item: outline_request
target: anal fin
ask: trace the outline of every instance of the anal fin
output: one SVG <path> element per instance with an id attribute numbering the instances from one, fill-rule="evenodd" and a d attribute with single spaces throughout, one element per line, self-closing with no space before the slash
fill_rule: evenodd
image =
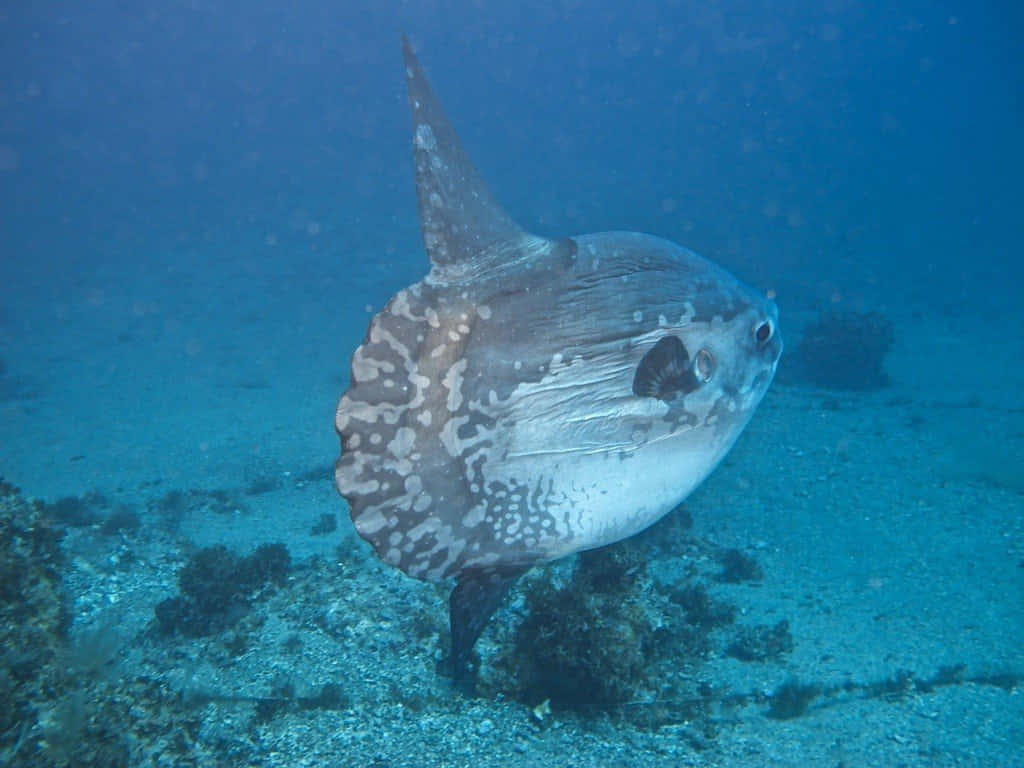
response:
<path id="1" fill-rule="evenodd" d="M 468 664 L 473 646 L 509 588 L 528 568 L 515 566 L 470 569 L 460 574 L 449 600 L 451 639 L 451 657 L 453 677 L 457 683 L 464 680 L 468 671 Z"/>

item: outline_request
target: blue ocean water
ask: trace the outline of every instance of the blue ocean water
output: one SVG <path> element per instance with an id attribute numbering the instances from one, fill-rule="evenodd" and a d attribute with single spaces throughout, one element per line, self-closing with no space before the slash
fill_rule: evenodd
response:
<path id="1" fill-rule="evenodd" d="M 1024 730 L 1020 697 L 1024 616 L 1024 310 L 1021 306 L 1023 13 L 1015 3 L 917 2 L 482 2 L 119 2 L 7 4 L 0 19 L 0 477 L 47 503 L 75 497 L 100 517 L 67 527 L 69 636 L 101 622 L 109 605 L 128 606 L 118 680 L 138 679 L 156 602 L 174 593 L 178 569 L 198 547 L 223 544 L 244 555 L 269 540 L 285 542 L 297 569 L 343 560 L 349 615 L 340 629 L 322 616 L 281 619 L 297 637 L 314 624 L 336 645 L 319 651 L 363 663 L 355 677 L 335 669 L 347 706 L 302 708 L 232 734 L 234 754 L 204 725 L 184 753 L 223 764 L 298 765 L 345 750 L 351 765 L 546 764 L 575 748 L 564 764 L 678 765 L 697 760 L 693 739 L 624 718 L 621 711 L 544 715 L 544 696 L 515 706 L 517 685 L 486 677 L 476 700 L 452 691 L 440 662 L 448 643 L 444 603 L 424 605 L 429 588 L 381 568 L 354 532 L 329 476 L 339 450 L 333 412 L 371 318 L 398 290 L 421 279 L 429 268 L 419 229 L 400 37 L 407 33 L 464 145 L 508 213 L 530 231 L 553 237 L 607 230 L 651 232 L 694 249 L 776 300 L 786 348 L 776 383 L 733 453 L 688 503 L 694 545 L 649 567 L 662 586 L 710 551 L 752 551 L 763 571 L 761 588 L 714 586 L 751 621 L 787 620 L 796 650 L 748 667 L 722 651 L 692 676 L 717 689 L 768 694 L 788 679 L 813 682 L 820 697 L 895 680 L 885 694 L 833 701 L 808 717 L 772 718 L 753 694 L 700 742 L 721 765 L 791 764 L 1020 765 Z M 42 709 L 38 720 L 11 723 L 6 755 L 50 759 Z M 809 375 L 807 366 L 856 370 L 870 345 L 881 344 L 885 370 L 865 387 Z M 210 678 L 224 692 L 268 697 L 272 686 L 247 667 L 226 664 Z M 138 534 L 104 538 L 89 527 L 121 507 L 142 517 Z M 249 644 L 313 686 L 318 661 L 279 661 L 279 644 L 264 637 Z M 174 678 L 173 645 L 146 646 L 145 675 Z M 333 733 L 301 759 L 294 735 L 308 727 Z M 114 567 L 121 580 L 86 575 L 114 555 L 147 565 Z M 521 591 L 496 622 L 508 627 L 531 612 Z M 507 633 L 487 640 L 481 670 L 515 643 Z M 427 690 L 414 705 L 393 692 L 413 679 Z M 800 346 L 821 322 L 841 338 Z M 333 534 L 309 535 L 321 514 L 338 517 Z M 445 745 L 429 758 L 414 734 Z M 410 636 L 409 615 L 435 617 Z M 178 638 L 198 658 L 210 648 Z M 311 584 L 337 578 L 298 571 Z"/>

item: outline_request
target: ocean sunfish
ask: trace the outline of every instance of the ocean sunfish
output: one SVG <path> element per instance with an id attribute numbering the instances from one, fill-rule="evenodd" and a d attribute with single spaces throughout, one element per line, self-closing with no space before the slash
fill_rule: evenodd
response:
<path id="1" fill-rule="evenodd" d="M 357 530 L 384 561 L 421 580 L 457 582 L 450 596 L 451 658 L 456 679 L 464 672 L 474 643 L 511 583 L 532 566 L 623 539 L 642 531 L 679 504 L 718 464 L 744 428 L 772 380 L 782 348 L 775 305 L 719 267 L 677 244 L 646 234 L 613 231 L 551 240 L 524 232 L 497 204 L 462 148 L 406 39 L 402 39 L 411 112 L 419 217 L 431 269 L 424 279 L 398 292 L 374 319 L 351 361 L 350 387 L 340 399 L 335 418 L 343 449 L 334 474 Z"/>

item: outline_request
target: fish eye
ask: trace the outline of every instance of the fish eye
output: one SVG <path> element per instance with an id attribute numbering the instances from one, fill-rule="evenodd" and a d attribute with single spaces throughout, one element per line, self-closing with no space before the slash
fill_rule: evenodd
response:
<path id="1" fill-rule="evenodd" d="M 758 343 L 763 344 L 767 342 L 772 337 L 773 331 L 773 327 L 771 322 L 766 320 L 757 326 L 755 330 L 755 337 Z"/>
<path id="2" fill-rule="evenodd" d="M 693 371 L 698 381 L 702 383 L 706 383 L 710 381 L 714 373 L 714 359 L 711 353 L 706 349 L 700 349 L 694 358 Z"/>

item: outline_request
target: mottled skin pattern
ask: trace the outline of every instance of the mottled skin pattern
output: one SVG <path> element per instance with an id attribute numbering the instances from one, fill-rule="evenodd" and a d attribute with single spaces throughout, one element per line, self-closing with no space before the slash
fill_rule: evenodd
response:
<path id="1" fill-rule="evenodd" d="M 348 501 L 356 528 L 384 560 L 416 578 L 433 581 L 458 578 L 451 600 L 455 673 L 509 583 L 531 565 L 620 540 L 643 529 L 680 503 L 719 462 L 741 432 L 770 383 L 782 348 L 774 305 L 707 260 L 671 242 L 637 233 L 607 232 L 551 241 L 525 233 L 497 205 L 461 147 L 407 43 L 406 72 L 413 117 L 413 140 L 420 218 L 432 269 L 425 279 L 399 292 L 373 320 L 365 340 L 353 355 L 350 387 L 340 400 L 335 421 L 343 449 L 336 467 L 336 485 Z"/>

